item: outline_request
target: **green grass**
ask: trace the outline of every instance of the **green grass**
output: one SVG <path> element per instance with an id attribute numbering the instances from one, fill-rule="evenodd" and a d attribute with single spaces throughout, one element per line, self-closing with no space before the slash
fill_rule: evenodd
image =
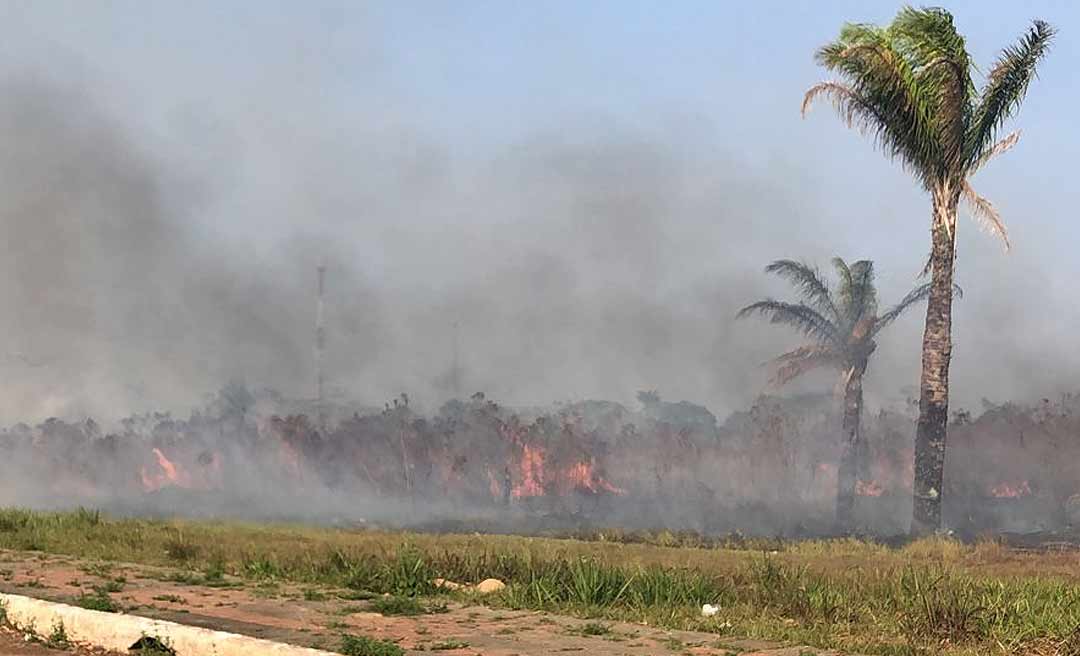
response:
<path id="1" fill-rule="evenodd" d="M 327 594 L 319 590 L 311 588 L 305 588 L 303 591 L 303 600 L 312 602 L 325 601 L 329 598 Z"/>
<path id="2" fill-rule="evenodd" d="M 610 626 L 606 624 L 597 622 L 589 622 L 575 629 L 574 633 L 585 636 L 606 636 L 612 633 Z"/>
<path id="3" fill-rule="evenodd" d="M 101 592 L 95 592 L 91 594 L 84 594 L 75 599 L 75 604 L 80 607 L 85 609 L 106 612 L 114 613 L 119 611 L 119 607 L 108 595 Z"/>
<path id="4" fill-rule="evenodd" d="M 370 638 L 365 636 L 355 636 L 346 634 L 342 636 L 341 644 L 338 651 L 347 656 L 401 656 L 405 655 L 405 650 L 392 642 Z"/>
<path id="5" fill-rule="evenodd" d="M 71 647 L 71 643 L 67 635 L 66 630 L 62 621 L 57 621 L 53 626 L 50 634 L 46 637 L 45 642 L 46 646 L 53 649 L 67 649 Z"/>
<path id="6" fill-rule="evenodd" d="M 178 543 L 184 543 L 183 570 L 170 576 L 179 583 L 216 586 L 286 583 L 319 592 L 302 594 L 313 599 L 327 591 L 345 599 L 375 598 L 375 603 L 433 611 L 434 577 L 466 583 L 493 577 L 508 583 L 507 590 L 482 598 L 459 595 L 460 600 L 510 609 L 555 611 L 596 622 L 634 621 L 665 628 L 713 632 L 718 635 L 795 643 L 880 656 L 931 654 L 962 656 L 990 653 L 1080 653 L 1080 574 L 1073 554 L 1016 554 L 993 542 L 970 545 L 939 539 L 918 541 L 899 548 L 852 540 L 785 542 L 735 539 L 707 541 L 680 534 L 591 534 L 586 540 L 467 535 L 434 535 L 335 530 L 298 526 L 208 522 L 116 520 L 90 512 L 58 513 L 0 510 L 0 548 L 26 549 L 29 544 L 45 552 L 66 554 L 102 563 L 91 567 L 94 575 L 113 580 L 110 563 L 130 562 L 176 568 Z M 703 603 L 719 605 L 723 610 L 712 619 L 699 616 Z"/>

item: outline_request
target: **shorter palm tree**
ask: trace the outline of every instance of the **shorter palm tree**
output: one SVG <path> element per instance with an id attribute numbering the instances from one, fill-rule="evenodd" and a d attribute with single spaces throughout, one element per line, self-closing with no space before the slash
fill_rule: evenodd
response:
<path id="1" fill-rule="evenodd" d="M 840 373 L 837 390 L 843 392 L 843 449 L 839 468 L 836 507 L 837 526 L 842 532 L 850 531 L 853 525 L 853 510 L 858 478 L 858 455 L 863 449 L 860 424 L 863 401 L 862 382 L 870 357 L 876 348 L 875 337 L 913 305 L 928 297 L 932 285 L 924 284 L 913 289 L 896 305 L 879 315 L 873 264 L 870 260 L 861 260 L 849 265 L 838 256 L 831 261 L 840 280 L 832 288 L 814 267 L 790 260 L 778 260 L 767 266 L 765 271 L 785 278 L 797 289 L 803 301 L 794 303 L 768 299 L 754 303 L 742 309 L 736 317 L 743 318 L 757 313 L 770 317 L 771 323 L 790 325 L 808 338 L 809 342 L 772 360 L 774 372 L 770 382 L 779 387 L 809 371 L 821 368 L 833 369 Z"/>

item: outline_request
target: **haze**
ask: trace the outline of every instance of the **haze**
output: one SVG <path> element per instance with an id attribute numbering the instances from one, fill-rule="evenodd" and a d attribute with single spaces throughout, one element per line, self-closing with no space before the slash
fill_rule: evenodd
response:
<path id="1" fill-rule="evenodd" d="M 300 397 L 313 395 L 312 355 L 315 266 L 327 262 L 328 383 L 349 399 L 377 405 L 403 391 L 429 407 L 449 397 L 455 321 L 459 323 L 463 390 L 521 406 L 592 397 L 629 403 L 641 388 L 706 405 L 719 415 L 745 406 L 763 390 L 767 374 L 759 365 L 796 339 L 783 329 L 733 321 L 736 309 L 762 296 L 790 294 L 761 272 L 772 259 L 874 259 L 884 301 L 899 299 L 915 282 L 928 250 L 928 203 L 913 181 L 822 108 L 803 121 L 797 112 L 804 88 L 823 77 L 811 54 L 847 21 L 885 22 L 896 12 L 895 3 L 638 3 L 614 1 L 533 3 L 7 2 L 0 6 L 0 214 L 5 238 L 0 260 L 2 423 L 188 407 L 232 378 Z M 1080 148 L 1072 122 L 1079 93 L 1072 76 L 1079 12 L 1068 3 L 987 4 L 947 3 L 983 69 L 1037 17 L 1054 22 L 1062 34 L 1021 112 L 1022 143 L 975 180 L 1005 216 L 1015 248 L 1008 256 L 970 221 L 961 223 L 958 278 L 966 293 L 955 309 L 954 407 L 1009 399 L 1028 400 L 1075 390 L 1077 307 L 1073 303 L 1076 185 L 1066 180 Z M 901 402 L 918 381 L 921 309 L 883 337 L 866 385 L 872 405 Z"/>

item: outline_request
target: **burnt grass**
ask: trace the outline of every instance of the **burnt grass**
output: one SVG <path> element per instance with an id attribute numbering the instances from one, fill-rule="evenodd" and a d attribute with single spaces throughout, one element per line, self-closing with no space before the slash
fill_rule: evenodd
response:
<path id="1" fill-rule="evenodd" d="M 107 562 L 127 562 L 175 568 L 195 585 L 256 585 L 279 581 L 299 584 L 330 595 L 371 599 L 390 614 L 437 613 L 447 602 L 480 603 L 511 609 L 545 610 L 579 617 L 599 627 L 618 621 L 646 622 L 655 626 L 840 649 L 867 654 L 1080 654 L 1080 571 L 1075 553 L 1030 553 L 1017 551 L 991 540 L 968 545 L 944 539 L 923 540 L 896 547 L 850 539 L 796 542 L 739 540 L 681 544 L 672 535 L 634 535 L 620 541 L 618 532 L 593 541 L 472 535 L 438 535 L 336 530 L 303 526 L 113 519 L 91 512 L 59 513 L 1 510 L 0 548 L 42 551 Z M 465 583 L 496 577 L 509 585 L 503 592 L 481 598 L 436 589 L 435 577 Z M 715 617 L 701 618 L 700 609 L 705 602 L 722 608 Z M 83 601 L 92 605 L 108 598 L 104 589 Z M 179 550 L 167 548 L 180 539 L 195 548 Z"/>

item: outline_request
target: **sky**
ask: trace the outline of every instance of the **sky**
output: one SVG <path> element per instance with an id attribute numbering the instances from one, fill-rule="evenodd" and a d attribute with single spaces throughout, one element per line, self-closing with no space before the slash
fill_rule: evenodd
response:
<path id="1" fill-rule="evenodd" d="M 0 216 L 7 232 L 0 298 L 10 310 L 0 326 L 10 336 L 0 420 L 38 419 L 50 415 L 116 415 L 152 407 L 183 408 L 231 378 L 301 396 L 310 394 L 314 267 L 328 262 L 329 379 L 349 397 L 378 405 L 405 390 L 432 407 L 445 398 L 456 321 L 466 389 L 521 405 L 600 396 L 628 403 L 640 388 L 704 404 L 722 414 L 745 406 L 765 388 L 764 360 L 796 342 L 780 328 L 732 321 L 736 309 L 763 296 L 789 293 L 761 272 L 773 258 L 875 260 L 883 299 L 899 299 L 915 282 L 928 250 L 929 201 L 912 180 L 822 106 L 803 120 L 798 111 L 804 89 L 825 76 L 811 56 L 848 21 L 885 23 L 899 6 L 883 2 L 456 2 L 38 2 L 0 3 L 0 125 L 11 145 L 0 157 Z M 981 400 L 1035 399 L 1076 390 L 1072 329 L 1080 314 L 1071 304 L 1077 187 L 1066 177 L 1080 145 L 1071 121 L 1080 94 L 1072 78 L 1079 10 L 1070 3 L 947 3 L 981 71 L 1037 17 L 1054 23 L 1060 33 L 1014 127 L 1023 128 L 1021 144 L 974 179 L 1005 217 L 1014 247 L 1008 255 L 969 220 L 961 225 L 957 279 L 966 292 L 955 313 L 954 404 L 977 408 Z M 885 335 L 870 373 L 867 395 L 881 403 L 901 401 L 917 381 L 921 308 Z"/>

